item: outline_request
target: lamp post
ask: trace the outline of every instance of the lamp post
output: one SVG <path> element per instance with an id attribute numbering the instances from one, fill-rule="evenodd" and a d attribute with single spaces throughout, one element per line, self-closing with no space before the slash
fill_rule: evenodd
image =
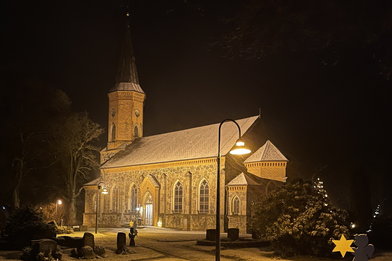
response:
<path id="1" fill-rule="evenodd" d="M 217 186 L 216 191 L 216 246 L 215 259 L 216 261 L 220 261 L 220 205 L 220 163 L 221 153 L 220 149 L 221 137 L 221 128 L 224 122 L 232 122 L 237 126 L 238 130 L 239 138 L 234 147 L 230 152 L 230 154 L 237 155 L 242 155 L 250 153 L 251 151 L 245 147 L 245 143 L 241 140 L 241 131 L 240 127 L 236 121 L 231 119 L 225 119 L 220 123 L 218 133 L 218 145 L 217 168 L 217 178 L 216 182 Z"/>
<path id="2" fill-rule="evenodd" d="M 108 194 L 108 190 L 104 187 L 104 183 L 102 182 L 101 182 L 97 185 L 97 189 L 96 206 L 96 211 L 95 230 L 95 234 L 97 234 L 98 230 L 98 219 L 99 207 L 100 199 L 99 201 L 100 193 L 101 193 L 105 195 Z"/>
<path id="3" fill-rule="evenodd" d="M 58 218 L 58 205 L 62 205 L 62 201 L 63 200 L 59 199 L 57 200 L 56 201 L 55 212 L 55 216 L 56 218 L 54 219 Z"/>

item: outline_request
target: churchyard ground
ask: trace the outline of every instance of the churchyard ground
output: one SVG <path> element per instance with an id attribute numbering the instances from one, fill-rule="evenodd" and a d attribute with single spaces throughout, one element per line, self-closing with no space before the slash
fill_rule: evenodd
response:
<path id="1" fill-rule="evenodd" d="M 214 260 L 214 246 L 200 246 L 196 245 L 196 240 L 205 238 L 205 232 L 183 231 L 159 228 L 145 228 L 139 229 L 139 233 L 136 239 L 136 248 L 131 248 L 135 253 L 124 255 L 119 255 L 115 254 L 116 246 L 116 236 L 117 232 L 124 232 L 128 234 L 128 229 L 122 228 L 113 228 L 109 229 L 99 229 L 99 233 L 95 235 L 95 244 L 106 248 L 107 257 L 102 260 L 108 261 L 121 260 L 125 261 L 138 260 L 156 260 L 160 261 L 173 260 L 173 261 L 188 260 L 203 261 Z M 221 251 L 222 261 L 274 261 L 278 260 L 283 261 L 321 261 L 342 260 L 340 259 L 332 259 L 309 257 L 298 257 L 285 259 L 277 257 L 267 248 L 243 248 L 239 249 L 224 249 Z M 6 260 L 11 261 L 18 260 L 18 256 L 20 256 L 20 252 L 14 251 L 0 251 L 0 260 Z M 392 260 L 392 253 L 379 253 L 371 260 L 378 261 L 388 261 Z M 64 250 L 63 261 L 77 260 L 69 256 L 70 250 Z M 83 232 L 75 232 L 69 236 L 83 236 Z M 347 257 L 343 260 L 352 260 Z M 129 238 L 126 242 L 129 243 Z"/>

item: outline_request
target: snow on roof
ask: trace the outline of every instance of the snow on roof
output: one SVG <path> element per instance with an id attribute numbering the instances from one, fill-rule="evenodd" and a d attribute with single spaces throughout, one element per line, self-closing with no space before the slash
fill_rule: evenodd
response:
<path id="1" fill-rule="evenodd" d="M 240 174 L 228 183 L 227 186 L 231 186 L 246 185 L 259 185 L 259 183 L 258 183 L 252 179 L 252 178 L 247 175 L 243 173 L 240 173 Z"/>
<path id="2" fill-rule="evenodd" d="M 118 153 L 101 167 L 103 168 L 121 167 L 156 163 L 203 158 L 216 157 L 218 148 L 218 129 L 219 123 L 215 124 L 188 129 L 140 138 L 135 140 L 122 151 Z M 234 145 L 238 138 L 238 131 L 235 124 L 229 122 L 222 124 L 221 135 L 221 154 L 225 156 Z M 243 135 L 255 122 L 260 116 L 254 116 L 247 118 L 237 120 Z"/>
<path id="3" fill-rule="evenodd" d="M 144 92 L 141 87 L 138 83 L 130 82 L 119 82 L 114 88 L 110 90 L 110 92 L 117 91 L 133 91 L 141 93 L 145 93 Z"/>
<path id="4" fill-rule="evenodd" d="M 256 162 L 263 161 L 288 161 L 288 159 L 277 149 L 275 145 L 273 145 L 268 139 L 265 144 L 244 161 L 244 163 Z"/>
<path id="5" fill-rule="evenodd" d="M 101 178 L 97 178 L 89 182 L 84 184 L 83 186 L 98 186 L 100 179 Z"/>

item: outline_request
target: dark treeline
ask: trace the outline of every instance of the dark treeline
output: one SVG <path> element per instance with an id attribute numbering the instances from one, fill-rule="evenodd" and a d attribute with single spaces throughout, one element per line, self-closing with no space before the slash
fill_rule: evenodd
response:
<path id="1" fill-rule="evenodd" d="M 95 145 L 102 131 L 98 124 L 89 119 L 87 113 L 73 112 L 69 98 L 63 91 L 47 86 L 41 82 L 32 80 L 14 80 L 7 83 L 8 91 L 1 94 L 1 107 L 4 116 L 1 131 L 1 161 L 2 177 L 1 204 L 13 209 L 25 206 L 34 206 L 47 203 L 53 203 L 60 197 L 67 205 L 67 222 L 71 224 L 76 223 L 76 202 L 80 193 L 79 189 L 83 183 L 97 175 L 98 159 L 98 149 Z"/>

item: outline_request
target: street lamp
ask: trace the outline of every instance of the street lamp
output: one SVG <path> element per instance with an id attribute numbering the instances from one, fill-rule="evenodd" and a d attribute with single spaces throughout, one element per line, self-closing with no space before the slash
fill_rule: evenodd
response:
<path id="1" fill-rule="evenodd" d="M 58 217 L 58 205 L 62 205 L 62 203 L 63 203 L 61 199 L 57 199 L 59 200 L 56 200 L 55 209 L 55 219 L 59 218 Z M 56 223 L 58 221 L 57 219 Z"/>
<path id="2" fill-rule="evenodd" d="M 220 149 L 221 137 L 221 128 L 223 124 L 224 123 L 230 121 L 234 123 L 237 127 L 238 128 L 239 138 L 234 147 L 230 152 L 230 154 L 237 155 L 241 155 L 248 154 L 252 151 L 245 147 L 245 143 L 241 140 L 241 131 L 240 127 L 236 121 L 231 119 L 225 119 L 220 123 L 218 133 L 218 145 L 217 168 L 217 183 L 216 181 L 217 186 L 216 191 L 216 246 L 215 259 L 216 261 L 220 261 L 220 163 L 221 153 Z"/>
<path id="3" fill-rule="evenodd" d="M 98 221 L 99 205 L 100 201 L 99 199 L 100 193 L 104 194 L 105 195 L 109 193 L 107 189 L 104 187 L 104 183 L 102 182 L 101 182 L 97 185 L 97 189 L 96 206 L 96 212 L 95 229 L 95 234 L 97 234 L 98 230 Z"/>

